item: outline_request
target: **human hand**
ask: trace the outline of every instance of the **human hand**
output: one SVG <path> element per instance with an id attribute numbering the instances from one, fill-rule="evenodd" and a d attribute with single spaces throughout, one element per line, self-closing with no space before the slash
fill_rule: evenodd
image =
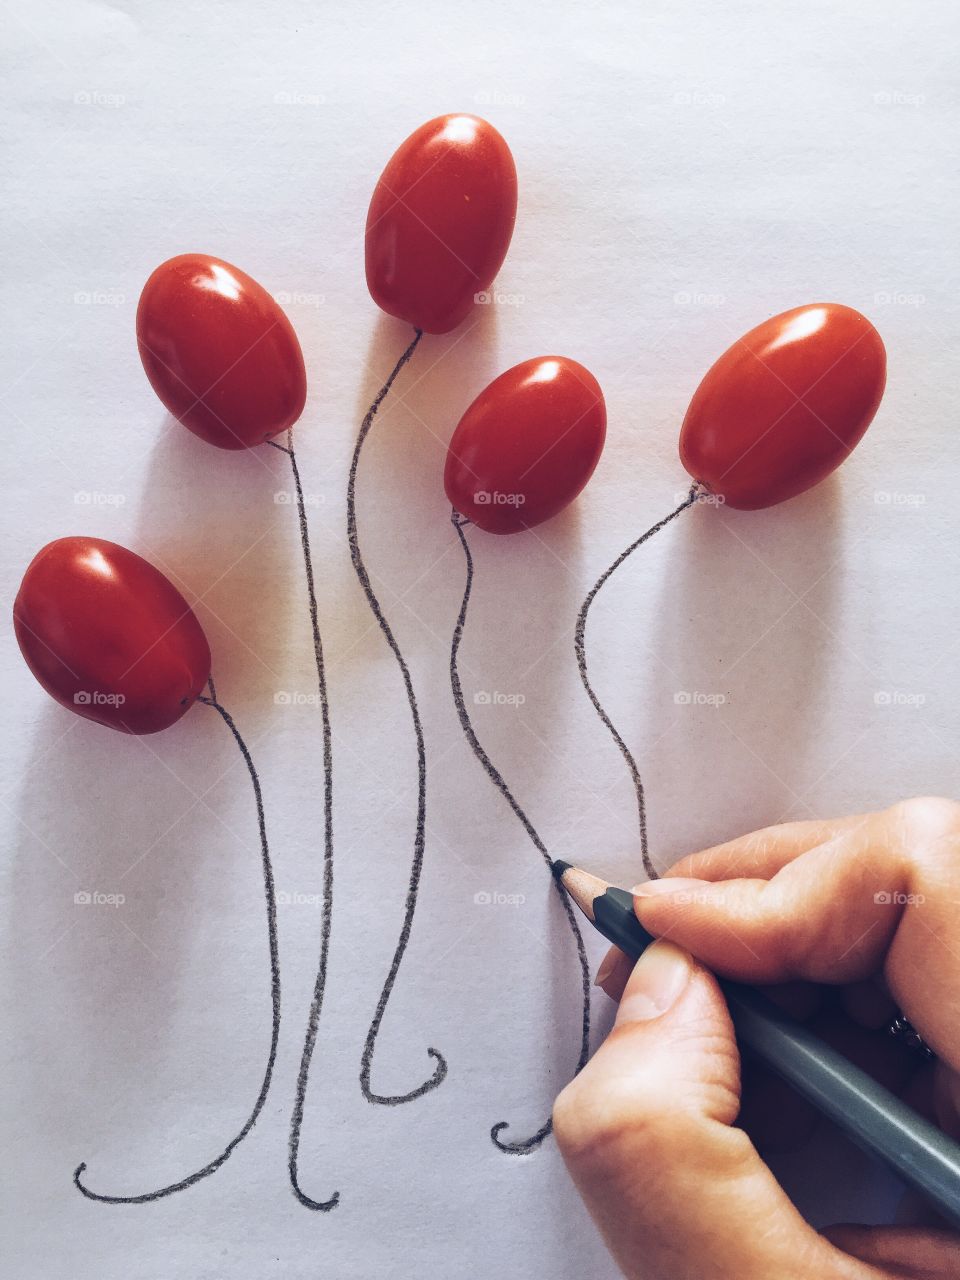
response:
<path id="1" fill-rule="evenodd" d="M 614 1029 L 588 1065 L 560 1094 L 553 1110 L 556 1137 L 571 1174 L 616 1260 L 629 1280 L 943 1280 L 960 1276 L 960 1235 L 945 1229 L 838 1226 L 821 1235 L 802 1219 L 736 1120 L 740 1111 L 740 1065 L 732 1024 L 713 973 L 754 984 L 782 984 L 787 1001 L 805 1000 L 802 982 L 836 986 L 849 1018 L 866 1028 L 881 1027 L 899 1007 L 938 1057 L 936 1062 L 914 1067 L 907 1051 L 871 1029 L 861 1037 L 878 1050 L 889 1079 L 917 1103 L 926 1085 L 927 1109 L 944 1129 L 960 1138 L 960 804 L 927 797 L 902 803 L 880 813 L 769 828 L 680 860 L 662 880 L 637 887 L 634 907 L 643 926 L 658 938 L 635 965 L 619 952 L 611 952 L 597 976 L 605 991 L 621 1000 Z"/>

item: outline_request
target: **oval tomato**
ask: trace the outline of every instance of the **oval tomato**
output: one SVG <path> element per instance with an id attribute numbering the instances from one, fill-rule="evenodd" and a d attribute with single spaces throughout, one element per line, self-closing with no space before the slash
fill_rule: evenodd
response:
<path id="1" fill-rule="evenodd" d="M 716 361 L 697 388 L 684 419 L 680 435 L 680 458 L 688 473 L 733 508 L 757 509 L 783 502 L 818 483 L 843 462 L 862 437 L 878 409 L 885 385 L 886 359 L 882 340 L 873 325 L 859 312 L 839 304 L 811 304 L 776 315 L 745 334 Z"/>
<path id="2" fill-rule="evenodd" d="M 112 542 L 89 537 L 65 537 L 46 545 L 28 566 L 14 605 L 14 628 L 21 651 L 36 679 L 57 702 L 80 715 L 126 733 L 149 734 L 173 725 L 199 696 L 210 674 L 210 651 L 203 629 L 183 597 L 160 571 L 136 554 Z"/>
<path id="3" fill-rule="evenodd" d="M 482 391 L 464 413 L 449 443 L 444 476 L 445 493 L 453 506 L 482 529 L 496 533 L 510 533 L 535 526 L 555 515 L 579 495 L 597 465 L 605 441 L 606 415 L 603 394 L 593 375 L 579 363 L 563 357 L 543 356 L 520 363 L 499 376 Z"/>
<path id="4" fill-rule="evenodd" d="M 428 333 L 447 333 L 463 321 L 477 298 L 489 289 L 506 255 L 514 227 L 517 203 L 517 181 L 514 161 L 505 140 L 489 123 L 473 115 L 444 115 L 422 125 L 394 153 L 378 181 L 369 206 L 365 237 L 366 280 L 371 295 L 381 309 Z"/>
<path id="5" fill-rule="evenodd" d="M 199 437 L 220 448 L 236 450 L 256 445 L 290 428 L 304 411 L 306 378 L 302 353 L 295 331 L 279 305 L 261 285 L 234 266 L 210 255 L 186 254 L 165 261 L 149 278 L 139 300 L 136 323 L 139 353 L 151 385 L 168 411 Z"/>

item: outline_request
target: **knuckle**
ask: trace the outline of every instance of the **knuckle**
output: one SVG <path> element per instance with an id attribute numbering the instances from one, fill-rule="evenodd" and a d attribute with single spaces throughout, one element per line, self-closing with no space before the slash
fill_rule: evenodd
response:
<path id="1" fill-rule="evenodd" d="M 960 804 L 948 798 L 933 796 L 921 796 L 898 802 L 889 812 L 898 830 L 904 848 L 915 855 L 921 855 L 932 846 L 946 839 L 960 836 Z"/>
<path id="2" fill-rule="evenodd" d="M 789 980 L 807 975 L 811 960 L 816 958 L 819 945 L 817 930 L 812 930 L 806 912 L 798 912 L 790 894 L 785 891 L 783 883 L 775 878 L 760 887 L 757 906 L 757 920 L 767 936 L 775 940 L 782 971 L 781 980 Z"/>
<path id="3" fill-rule="evenodd" d="M 954 829 L 960 824 L 960 804 L 949 798 L 938 796 L 918 796 L 901 801 L 892 807 L 892 812 L 910 824 L 929 828 Z"/>
<path id="4" fill-rule="evenodd" d="M 802 980 L 816 971 L 823 940 L 818 931 L 810 928 L 810 922 L 805 913 L 785 913 L 780 920 L 777 936 L 783 959 L 783 975 L 786 980 Z"/>

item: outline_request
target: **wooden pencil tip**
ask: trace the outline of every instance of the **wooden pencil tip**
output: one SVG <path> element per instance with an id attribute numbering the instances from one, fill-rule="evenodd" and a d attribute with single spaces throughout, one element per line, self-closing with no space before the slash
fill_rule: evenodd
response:
<path id="1" fill-rule="evenodd" d="M 606 882 L 580 868 L 561 860 L 555 860 L 552 864 L 553 872 L 561 886 L 568 892 L 572 900 L 590 920 L 594 921 L 593 901 L 604 894 L 609 887 Z"/>

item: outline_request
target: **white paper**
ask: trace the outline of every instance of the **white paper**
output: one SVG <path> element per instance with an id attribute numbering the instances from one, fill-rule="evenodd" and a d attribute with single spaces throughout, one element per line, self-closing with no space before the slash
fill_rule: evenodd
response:
<path id="1" fill-rule="evenodd" d="M 700 375 L 735 337 L 768 315 L 810 300 L 843 300 L 873 318 L 889 349 L 889 390 L 864 442 L 834 480 L 784 507 L 752 515 L 697 508 L 639 552 L 596 600 L 587 637 L 593 682 L 643 766 L 654 854 L 661 866 L 702 845 L 782 818 L 863 810 L 912 794 L 955 791 L 958 513 L 955 490 L 957 108 L 952 61 L 959 19 L 950 4 L 820 4 L 412 5 L 14 3 L 6 8 L 4 133 L 9 184 L 3 215 L 4 598 L 11 602 L 28 559 L 50 538 L 82 532 L 117 540 L 150 558 L 198 597 L 221 697 L 247 738 L 261 774 L 278 891 L 284 1015 L 274 1085 L 256 1128 L 218 1173 L 182 1194 L 140 1207 L 89 1203 L 71 1185 L 77 1163 L 98 1191 L 135 1195 L 185 1176 L 218 1153 L 247 1117 L 262 1076 L 269 1038 L 268 970 L 255 815 L 242 760 L 216 715 L 200 705 L 165 734 L 133 741 L 69 716 L 32 681 L 8 627 L 3 634 L 3 1186 L 5 1272 L 40 1280 L 180 1277 L 602 1277 L 616 1274 L 567 1179 L 553 1141 L 525 1160 L 498 1154 L 487 1133 L 501 1119 L 520 1137 L 539 1126 L 577 1057 L 576 957 L 539 857 L 470 754 L 453 711 L 446 666 L 464 573 L 441 482 L 445 443 L 465 406 L 496 373 L 533 354 L 566 353 L 590 367 L 606 393 L 610 434 L 598 471 L 574 509 L 534 533 L 499 540 L 471 529 L 477 577 L 462 657 L 463 684 L 480 737 L 552 851 L 627 885 L 640 877 L 633 793 L 622 761 L 582 693 L 571 634 L 583 594 L 625 544 L 674 506 L 688 483 L 675 454 L 679 422 Z M 492 304 L 450 337 L 426 339 L 378 418 L 362 462 L 358 506 L 365 555 L 419 691 L 429 755 L 428 840 L 419 912 L 374 1059 L 374 1087 L 400 1093 L 426 1078 L 430 1044 L 449 1058 L 449 1079 L 422 1101 L 389 1110 L 362 1101 L 359 1053 L 396 940 L 411 851 L 415 798 L 414 741 L 397 668 L 367 610 L 346 552 L 346 473 L 360 418 L 409 336 L 375 309 L 364 288 L 361 235 L 372 185 L 391 151 L 418 123 L 449 109 L 483 113 L 507 136 L 521 176 L 518 227 Z M 304 697 L 315 689 L 299 544 L 283 455 L 219 453 L 170 423 L 146 383 L 133 338 L 136 297 L 155 264 L 191 249 L 219 254 L 283 295 L 306 352 L 311 393 L 296 439 L 309 502 L 335 737 L 336 900 L 329 980 L 302 1132 L 301 1177 L 310 1194 L 343 1196 L 329 1216 L 301 1209 L 286 1184 L 286 1136 L 316 960 L 322 839 L 319 715 Z M 786 1168 L 789 1187 L 818 1221 L 892 1211 L 897 1189 L 848 1152 L 842 1188 L 822 1178 L 819 1148 Z M 74 903 L 81 893 L 124 896 L 121 905 Z M 595 1040 L 611 1014 L 596 995 Z"/>

